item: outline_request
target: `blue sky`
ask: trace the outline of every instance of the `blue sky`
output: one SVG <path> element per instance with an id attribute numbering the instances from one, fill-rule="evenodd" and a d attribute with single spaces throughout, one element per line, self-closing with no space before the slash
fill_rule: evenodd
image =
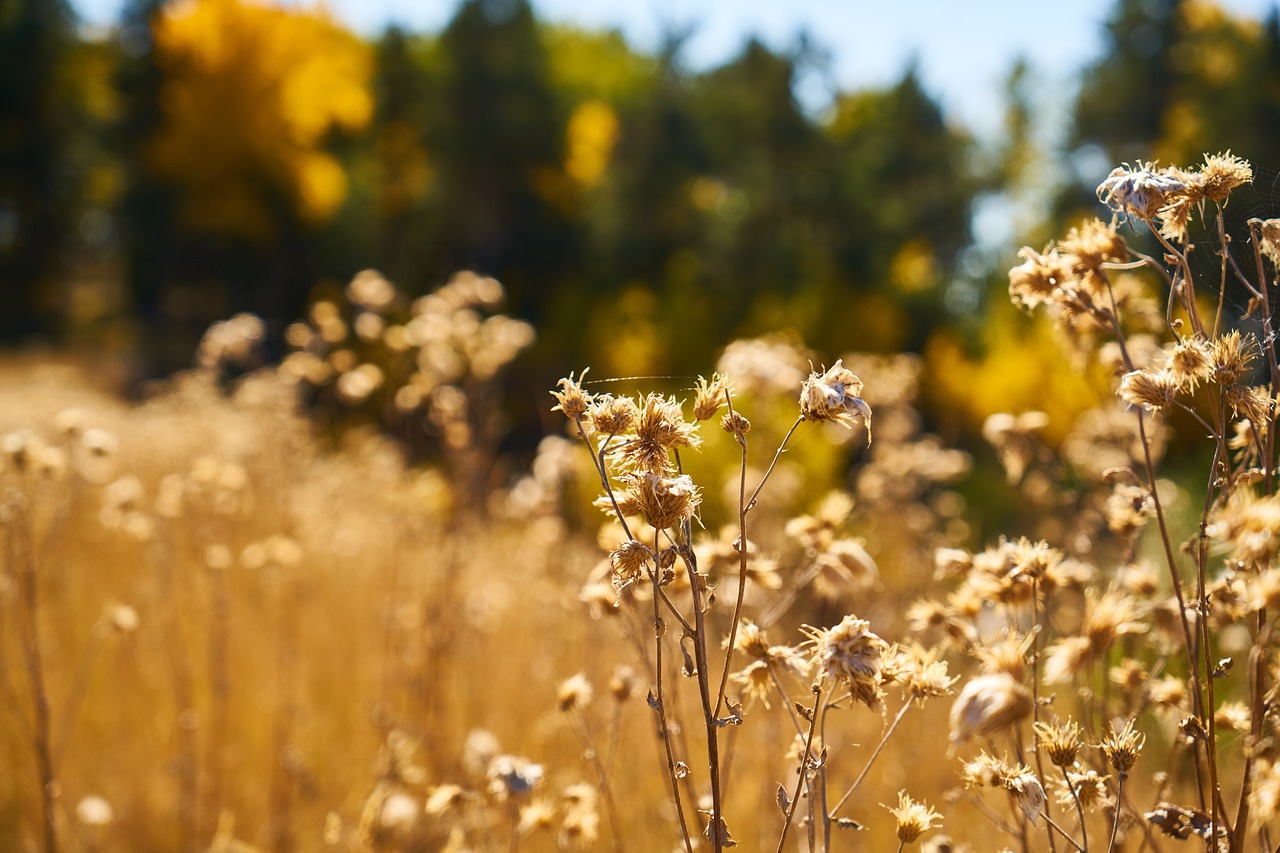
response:
<path id="1" fill-rule="evenodd" d="M 667 29 L 692 24 L 696 26 L 686 48 L 685 60 L 694 68 L 713 66 L 733 57 L 752 34 L 776 49 L 786 49 L 803 30 L 832 53 L 834 84 L 845 90 L 881 85 L 895 80 L 913 59 L 928 91 L 941 100 L 949 115 L 979 132 L 994 130 L 1000 119 L 1002 79 L 1017 57 L 1028 57 L 1048 102 L 1058 93 L 1065 102 L 1074 72 L 1098 55 L 1102 26 L 1115 0 L 1072 0 L 1066 3 L 1029 0 L 803 0 L 534 0 L 535 11 L 543 19 L 622 31 L 633 45 L 645 49 L 656 46 Z M 372 35 L 392 21 L 418 31 L 438 31 L 451 18 L 457 0 L 327 0 L 326 6 L 351 28 Z M 90 25 L 108 26 L 120 9 L 123 0 L 71 0 L 74 7 Z M 1220 5 L 1239 15 L 1262 18 L 1277 0 L 1219 0 Z M 803 95 L 810 104 L 821 104 L 824 88 L 818 81 L 810 81 Z"/>

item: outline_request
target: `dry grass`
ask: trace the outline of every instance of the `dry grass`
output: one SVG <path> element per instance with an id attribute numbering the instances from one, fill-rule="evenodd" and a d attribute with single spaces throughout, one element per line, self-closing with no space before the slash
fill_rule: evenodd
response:
<path id="1" fill-rule="evenodd" d="M 1116 396 L 1072 425 L 1060 447 L 1044 443 L 1045 417 L 1031 411 L 994 417 L 984 430 L 1024 508 L 1025 534 L 977 544 L 959 483 L 971 461 L 920 428 L 917 361 L 847 353 L 829 369 L 812 370 L 807 352 L 785 338 L 735 342 L 710 378 L 669 393 L 566 378 L 555 392 L 568 432 L 545 439 L 526 475 L 495 489 L 496 377 L 531 339 L 531 329 L 500 315 L 497 283 L 467 275 L 413 304 L 371 273 L 287 331 L 295 352 L 278 368 L 255 369 L 263 325 L 243 316 L 211 330 L 197 368 L 135 406 L 92 391 L 68 368 L 22 363 L 0 370 L 0 500 L 5 558 L 0 583 L 0 738 L 11 772 L 0 776 L 0 848 L 66 850 L 559 850 L 780 849 L 1161 850 L 1189 837 L 1220 838 L 1222 850 L 1271 849 L 1280 785 L 1274 735 L 1278 502 L 1273 490 L 1275 367 L 1270 301 L 1275 222 L 1254 223 L 1255 267 L 1229 263 L 1209 287 L 1191 274 L 1189 231 L 1249 175 L 1246 163 L 1218 156 L 1197 170 L 1117 169 L 1099 191 L 1116 212 L 1158 231 L 1167 264 L 1133 253 L 1115 223 L 1086 223 L 1010 272 L 1014 300 L 1053 315 L 1071 352 L 1115 367 Z M 1208 437 L 1211 469 L 1181 488 L 1159 473 L 1174 411 Z M 1229 318 L 1228 278 L 1254 297 L 1252 325 Z M 379 437 L 371 422 L 403 435 L 415 422 L 430 425 L 408 445 Z M 406 465 L 406 446 L 435 464 Z"/>

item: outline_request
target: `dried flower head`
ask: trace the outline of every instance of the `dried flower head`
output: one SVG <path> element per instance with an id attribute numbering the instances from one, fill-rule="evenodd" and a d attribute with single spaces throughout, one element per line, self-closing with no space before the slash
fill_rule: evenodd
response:
<path id="1" fill-rule="evenodd" d="M 1186 176 L 1175 169 L 1157 169 L 1154 162 L 1146 163 L 1139 161 L 1136 168 L 1126 164 L 1113 170 L 1098 187 L 1096 192 L 1100 201 L 1111 209 L 1119 213 L 1149 220 L 1166 204 L 1168 198 L 1186 189 Z"/>
<path id="2" fill-rule="evenodd" d="M 594 694 L 593 687 L 584 673 L 577 673 L 559 684 L 557 691 L 557 705 L 560 711 L 564 712 L 575 709 L 580 710 L 592 701 Z"/>
<path id="3" fill-rule="evenodd" d="M 878 708 L 883 694 L 881 683 L 881 671 L 888 644 L 870 630 L 870 623 L 851 614 L 845 616 L 840 623 L 826 630 L 804 626 L 812 649 L 812 662 L 821 678 L 845 684 L 849 688 L 854 699 L 872 708 Z"/>
<path id="4" fill-rule="evenodd" d="M 973 678 L 965 685 L 950 712 L 950 741 L 957 743 L 1005 729 L 1019 722 L 1031 712 L 1033 704 L 1032 693 L 1007 673 L 1000 672 Z"/>
<path id="5" fill-rule="evenodd" d="M 1107 800 L 1107 788 L 1106 784 L 1110 777 L 1102 775 L 1092 769 L 1082 771 L 1064 768 L 1065 780 L 1058 780 L 1059 790 L 1056 798 L 1059 805 L 1072 808 L 1077 798 L 1081 807 L 1087 811 L 1092 811 Z"/>
<path id="6" fill-rule="evenodd" d="M 649 548 L 633 539 L 623 543 L 610 554 L 610 566 L 613 586 L 615 591 L 619 592 L 634 582 L 641 580 L 644 576 L 646 566 L 652 556 Z"/>
<path id="7" fill-rule="evenodd" d="M 1181 338 L 1169 351 L 1167 361 L 1167 369 L 1178 390 L 1182 392 L 1193 392 L 1201 382 L 1208 380 L 1212 374 L 1212 364 L 1210 346 L 1202 337 Z"/>
<path id="8" fill-rule="evenodd" d="M 1233 189 L 1252 182 L 1253 178 L 1252 168 L 1249 162 L 1228 152 L 1211 155 L 1206 155 L 1199 171 L 1202 181 L 1203 196 L 1211 201 L 1220 204 L 1226 201 L 1228 196 Z"/>
<path id="9" fill-rule="evenodd" d="M 561 411 L 571 420 L 575 420 L 586 414 L 591 406 L 591 396 L 582 390 L 581 385 L 589 368 L 583 370 L 576 381 L 571 373 L 569 377 L 562 378 L 557 382 L 560 390 L 550 392 L 557 399 L 557 405 L 553 407 L 551 411 Z"/>
<path id="10" fill-rule="evenodd" d="M 727 378 L 718 373 L 714 373 L 709 381 L 699 375 L 695 389 L 694 417 L 698 421 L 705 421 L 715 416 L 721 406 L 726 404 L 726 395 L 732 392 Z"/>
<path id="11" fill-rule="evenodd" d="M 634 475 L 631 479 L 631 491 L 640 512 L 652 527 L 659 530 L 675 528 L 693 517 L 701 501 L 701 494 L 688 475 L 667 476 L 649 471 Z"/>
<path id="12" fill-rule="evenodd" d="M 1239 330 L 1233 330 L 1212 341 L 1210 345 L 1210 357 L 1214 382 L 1225 388 L 1236 383 L 1245 375 L 1257 353 L 1257 342 L 1253 337 L 1242 335 Z"/>
<path id="13" fill-rule="evenodd" d="M 1073 721 L 1069 720 L 1060 724 L 1052 724 L 1045 722 L 1037 722 L 1034 727 L 1039 743 L 1055 766 L 1066 769 L 1075 763 L 1081 744 L 1081 728 Z"/>
<path id="14" fill-rule="evenodd" d="M 935 811 L 925 803 L 916 803 L 904 791 L 900 791 L 898 808 L 883 806 L 895 816 L 897 825 L 897 836 L 900 842 L 907 844 L 915 842 L 926 832 L 941 824 L 941 815 Z"/>
<path id="15" fill-rule="evenodd" d="M 537 784 L 541 781 L 544 771 L 542 765 L 531 762 L 524 758 L 508 754 L 496 755 L 490 762 L 486 770 L 490 793 L 501 802 L 509 798 L 520 798 L 530 795 Z"/>
<path id="16" fill-rule="evenodd" d="M 1052 304 L 1059 298 L 1059 288 L 1072 278 L 1071 268 L 1068 259 L 1059 254 L 1056 249 L 1050 248 L 1043 253 L 1037 252 L 1029 247 L 1025 247 L 1018 252 L 1024 263 L 1009 269 L 1009 292 L 1012 302 L 1025 310 L 1031 310 L 1041 305 Z"/>
<path id="17" fill-rule="evenodd" d="M 1140 406 L 1149 411 L 1160 411 L 1168 407 L 1174 401 L 1178 388 L 1178 383 L 1168 371 L 1152 371 L 1148 369 L 1140 369 L 1126 373 L 1122 380 L 1117 394 L 1130 405 Z"/>
<path id="18" fill-rule="evenodd" d="M 843 366 L 842 359 L 838 361 L 823 374 L 813 372 L 803 384 L 800 399 L 801 417 L 805 420 L 836 423 L 851 429 L 860 421 L 868 429 L 868 444 L 871 439 L 871 408 L 859 395 L 864 385 L 857 376 Z"/>
<path id="19" fill-rule="evenodd" d="M 650 393 L 646 398 L 636 418 L 635 437 L 622 446 L 621 451 L 624 459 L 634 465 L 638 470 L 657 473 L 666 473 L 672 470 L 670 450 L 698 447 L 700 440 L 693 425 L 684 421 L 680 403 L 673 398 L 666 398 L 656 393 Z"/>
<path id="20" fill-rule="evenodd" d="M 1023 812 L 1034 824 L 1043 810 L 1047 797 L 1038 777 L 1027 767 L 1020 764 L 1016 765 L 989 755 L 984 751 L 979 757 L 965 764 L 962 773 L 966 787 L 991 787 L 1007 790 Z"/>
<path id="21" fill-rule="evenodd" d="M 614 397 L 613 395 L 605 394 L 592 399 L 588 416 L 592 429 L 597 433 L 604 436 L 614 436 L 628 432 L 632 427 L 638 414 L 638 407 L 631 397 Z"/>
<path id="22" fill-rule="evenodd" d="M 1134 729 L 1133 721 L 1129 720 L 1120 731 L 1109 734 L 1098 746 L 1103 751 L 1111 765 L 1121 779 L 1125 778 L 1139 756 L 1145 744 L 1145 735 Z"/>

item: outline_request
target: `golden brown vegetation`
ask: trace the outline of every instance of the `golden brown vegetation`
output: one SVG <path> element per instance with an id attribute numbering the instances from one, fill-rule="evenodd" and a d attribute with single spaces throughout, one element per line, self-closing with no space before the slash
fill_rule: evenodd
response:
<path id="1" fill-rule="evenodd" d="M 1277 224 L 1253 220 L 1243 263 L 1225 237 L 1220 206 L 1250 175 L 1248 163 L 1220 154 L 1194 170 L 1122 167 L 1098 188 L 1114 219 L 1084 223 L 1010 272 L 1013 301 L 1052 316 L 1068 349 L 1113 371 L 1115 396 L 1047 440 L 1040 412 L 998 414 L 983 429 L 1032 520 L 1027 531 L 977 546 L 958 483 L 971 461 L 921 427 L 916 359 L 847 353 L 825 369 L 785 337 L 736 342 L 686 393 L 623 392 L 584 371 L 552 392 L 568 433 L 546 437 L 526 475 L 495 488 L 496 379 L 533 333 L 497 312 L 502 290 L 493 280 L 464 275 L 413 304 L 371 272 L 286 332 L 294 351 L 279 367 L 253 370 L 262 324 L 244 316 L 210 330 L 197 368 L 132 407 L 95 393 L 61 368 L 17 364 L 0 376 L 0 510 L 4 547 L 0 594 L 0 736 L 13 771 L 0 778 L 0 845 L 7 849 L 308 850 L 801 849 L 1162 850 L 1194 837 L 1209 850 L 1272 850 L 1280 789 L 1274 719 L 1280 501 L 1275 495 L 1274 405 L 1278 376 L 1271 303 Z M 1178 426 L 1207 437 L 1208 469 L 1179 486 L 1159 472 L 1165 442 Z M 430 425 L 432 466 L 408 466 L 404 446 L 360 424 L 404 429 L 409 420 Z M 1206 222 L 1220 261 L 1209 283 L 1193 275 L 1191 232 Z M 1128 245 L 1146 225 L 1160 245 L 1159 260 Z M 1252 299 L 1245 317 L 1227 315 L 1237 288 Z"/>

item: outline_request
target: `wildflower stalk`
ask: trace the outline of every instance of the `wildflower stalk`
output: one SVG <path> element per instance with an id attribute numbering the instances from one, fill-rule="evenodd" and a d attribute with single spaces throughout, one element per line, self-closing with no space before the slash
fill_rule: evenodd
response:
<path id="1" fill-rule="evenodd" d="M 1037 776 L 1042 786 L 1047 788 L 1039 742 L 1038 725 L 1040 721 L 1039 684 L 1039 667 L 1043 641 L 1043 632 L 1037 630 L 1033 641 L 1035 645 L 1032 660 L 1032 701 L 1034 749 Z M 1034 578 L 1032 584 L 1032 595 L 1031 599 L 1033 623 L 1038 624 L 1040 587 L 1038 578 Z M 1050 853 L 1056 853 L 1056 846 L 1048 813 L 1049 804 L 1046 800 L 1044 811 Z"/>
<path id="2" fill-rule="evenodd" d="M 33 748 L 35 753 L 40 790 L 45 853 L 55 853 L 58 849 L 55 804 L 56 787 L 54 776 L 51 740 L 51 712 L 44 679 L 44 667 L 38 627 L 38 601 L 37 574 L 34 555 L 31 551 L 30 519 L 24 506 L 15 501 L 9 501 L 7 514 L 7 561 L 10 573 L 17 574 L 26 628 L 22 633 L 22 648 L 32 692 L 34 712 Z"/>
<path id="3" fill-rule="evenodd" d="M 703 708 L 712 800 L 712 809 L 710 834 L 713 848 L 718 853 L 722 850 L 723 843 L 718 735 L 717 712 L 711 701 L 706 642 L 705 608 L 703 597 L 705 583 L 698 571 L 696 558 L 690 545 L 690 523 L 686 520 L 684 542 L 681 547 L 681 555 L 689 572 L 695 624 L 694 644 L 699 694 Z"/>
<path id="4" fill-rule="evenodd" d="M 1068 790 L 1070 793 L 1078 815 L 1081 834 L 1081 844 L 1079 848 L 1083 853 L 1088 853 L 1088 846 L 1087 831 L 1085 815 L 1076 787 L 1072 782 L 1068 773 L 1065 767 L 1059 767 L 1062 774 Z"/>
<path id="5" fill-rule="evenodd" d="M 692 853 L 693 847 L 682 805 L 679 788 L 679 781 L 676 774 L 676 763 L 666 711 L 663 674 L 664 663 L 662 650 L 665 631 L 659 608 L 660 592 L 660 578 L 657 560 L 659 532 L 655 531 L 653 553 L 656 558 L 650 574 L 653 588 L 653 623 L 655 639 L 655 693 L 652 704 L 658 713 L 663 742 L 666 753 L 668 774 L 671 784 L 673 797 L 682 838 L 687 853 Z"/>
<path id="6" fill-rule="evenodd" d="M 904 702 L 894 719 L 885 731 L 861 772 L 850 787 L 831 809 L 828 814 L 828 819 L 833 819 L 839 811 L 865 779 L 869 771 L 910 708 L 911 703 L 909 700 Z"/>
<path id="7" fill-rule="evenodd" d="M 810 723 L 798 772 L 798 777 L 795 787 L 792 792 L 779 841 L 775 853 L 781 853 L 784 847 L 787 834 L 792 823 L 800 795 L 800 791 L 806 780 L 811 747 L 819 718 L 818 707 L 822 699 L 822 689 L 821 684 L 815 684 L 813 690 L 815 698 L 815 707 L 809 719 Z"/>
<path id="8" fill-rule="evenodd" d="M 1171 542 L 1166 516 L 1156 485 L 1157 480 L 1146 427 L 1144 409 L 1139 405 L 1135 410 L 1137 417 L 1147 489 L 1152 501 L 1168 570 L 1178 607 L 1178 613 L 1187 657 L 1196 717 L 1204 724 L 1206 713 L 1203 705 L 1202 688 L 1199 677 L 1197 646 L 1193 639 L 1186 612 L 1186 603 L 1181 576 Z M 1127 349 L 1125 335 L 1119 322 L 1117 302 L 1108 277 L 1107 290 L 1111 305 L 1109 319 L 1127 371 L 1136 369 Z M 1203 771 L 1199 758 L 1200 752 L 1196 750 L 1195 768 L 1201 808 L 1205 805 Z"/>
<path id="9" fill-rule="evenodd" d="M 1117 789 L 1116 804 L 1107 852 L 1112 853 L 1115 848 L 1116 841 L 1118 834 L 1118 829 L 1121 818 L 1123 791 L 1123 787 L 1126 775 L 1125 773 L 1121 772 L 1117 774 Z"/>
<path id="10" fill-rule="evenodd" d="M 719 685 L 715 713 L 717 719 L 722 711 L 729 675 L 731 668 L 738 627 L 744 603 L 747 578 L 747 545 L 746 520 L 747 512 L 746 489 L 747 454 L 748 449 L 745 435 L 740 431 L 735 431 L 734 436 L 740 447 L 738 530 L 739 581 L 735 605 L 731 620 L 725 658 Z M 726 403 L 729 413 L 733 414 L 732 398 L 726 388 L 725 395 Z M 798 419 L 792 430 L 800 423 Z"/>

